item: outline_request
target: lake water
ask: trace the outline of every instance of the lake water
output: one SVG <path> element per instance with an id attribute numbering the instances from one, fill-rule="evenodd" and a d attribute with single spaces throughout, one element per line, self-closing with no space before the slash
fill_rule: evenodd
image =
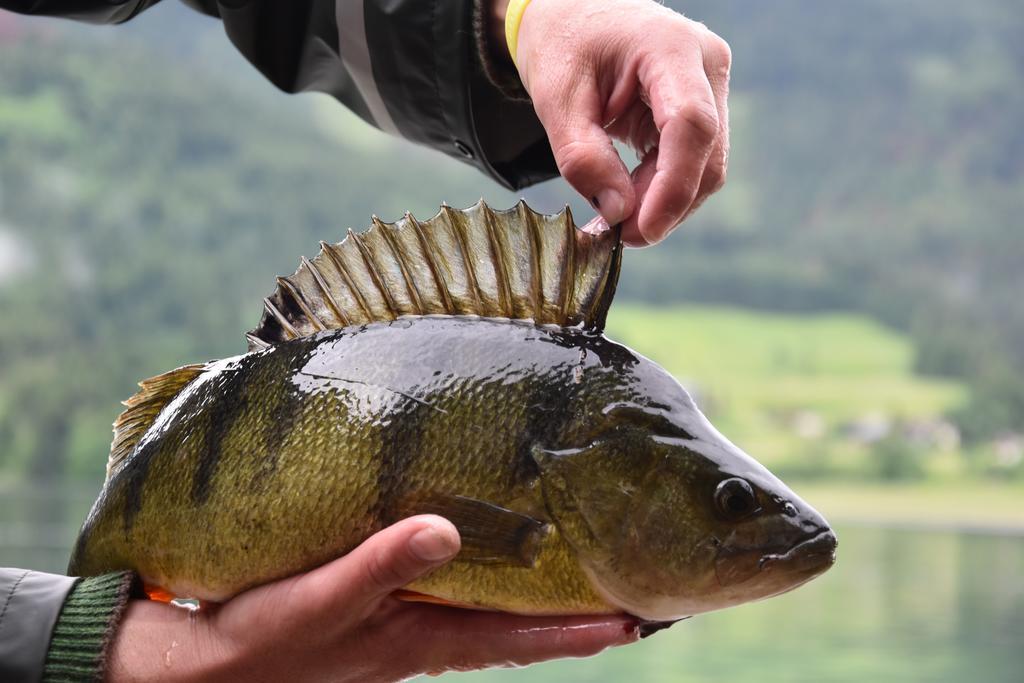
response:
<path id="1" fill-rule="evenodd" d="M 522 670 L 450 675 L 449 680 L 467 683 L 559 682 L 714 683 L 866 682 L 877 683 L 1024 683 L 1024 538 L 1017 537 L 840 526 L 839 562 L 831 571 L 805 587 L 779 598 L 685 621 L 642 642 L 588 660 L 553 662 Z M 0 492 L 0 564 L 62 571 L 77 524 L 91 503 L 92 490 L 45 495 L 6 489 Z"/>

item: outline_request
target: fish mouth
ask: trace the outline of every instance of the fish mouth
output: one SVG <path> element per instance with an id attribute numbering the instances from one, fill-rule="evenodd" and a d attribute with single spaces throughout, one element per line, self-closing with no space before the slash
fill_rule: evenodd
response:
<path id="1" fill-rule="evenodd" d="M 775 553 L 767 554 L 760 558 L 758 565 L 759 571 L 765 571 L 776 565 L 782 565 L 792 570 L 819 573 L 832 566 L 836 559 L 837 539 L 834 533 L 829 529 L 825 529 L 810 538 L 798 543 L 783 553 Z"/>
<path id="2" fill-rule="evenodd" d="M 766 588 L 770 585 L 777 589 L 785 585 L 781 592 L 797 586 L 822 573 L 834 564 L 836 559 L 837 539 L 831 529 L 825 528 L 788 547 L 765 553 L 765 548 L 723 548 L 716 561 L 716 575 L 721 586 L 730 586 L 748 582 L 764 583 Z"/>

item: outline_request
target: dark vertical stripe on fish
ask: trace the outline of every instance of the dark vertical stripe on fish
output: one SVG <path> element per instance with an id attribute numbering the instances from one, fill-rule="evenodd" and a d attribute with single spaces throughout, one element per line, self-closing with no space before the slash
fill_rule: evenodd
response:
<path id="1" fill-rule="evenodd" d="M 407 502 L 409 474 L 414 471 L 418 460 L 429 455 L 426 451 L 423 437 L 432 416 L 437 414 L 437 410 L 426 402 L 405 398 L 402 412 L 393 412 L 387 422 L 380 425 L 379 434 L 380 441 L 377 482 L 378 499 L 371 512 L 372 519 L 378 520 L 381 526 L 387 526 L 410 512 L 400 507 Z"/>
<path id="2" fill-rule="evenodd" d="M 550 449 L 560 443 L 565 434 L 565 427 L 573 418 L 578 407 L 575 400 L 579 385 L 572 381 L 572 366 L 554 375 L 537 378 L 526 398 L 525 425 L 517 431 L 516 462 L 509 485 L 515 487 L 524 485 L 539 475 L 531 453 L 535 445 Z"/>
<path id="3" fill-rule="evenodd" d="M 286 380 L 277 392 L 277 402 L 270 411 L 269 418 L 262 424 L 262 456 L 254 471 L 251 486 L 252 491 L 259 491 L 265 488 L 276 473 L 282 448 L 286 439 L 293 429 L 304 408 L 304 396 L 300 395 Z M 285 367 L 281 367 L 278 376 L 286 378 L 292 374 Z"/>
<path id="4" fill-rule="evenodd" d="M 198 455 L 198 463 L 193 477 L 191 495 L 194 504 L 201 505 L 207 501 L 212 491 L 212 481 L 218 469 L 224 448 L 224 441 L 231 435 L 232 427 L 245 412 L 248 398 L 245 394 L 246 379 L 252 372 L 252 355 L 241 360 L 236 367 L 226 371 L 208 385 L 208 390 L 212 396 L 218 396 L 218 400 L 210 401 L 207 406 L 207 415 L 203 428 L 203 446 Z"/>
<path id="5" fill-rule="evenodd" d="M 142 508 L 143 502 L 143 491 L 152 459 L 157 453 L 159 449 L 157 440 L 151 440 L 142 445 L 134 455 L 125 464 L 118 478 L 123 492 L 123 527 L 126 538 L 130 532 L 135 519 Z"/>

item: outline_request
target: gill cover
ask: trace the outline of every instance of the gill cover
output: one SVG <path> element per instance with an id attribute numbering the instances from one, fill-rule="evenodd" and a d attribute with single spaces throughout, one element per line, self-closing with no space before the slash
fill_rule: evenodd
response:
<path id="1" fill-rule="evenodd" d="M 677 611 L 676 599 L 667 610 L 658 596 L 670 597 L 679 579 L 667 566 L 660 566 L 650 558 L 670 558 L 690 545 L 673 533 L 643 533 L 648 526 L 672 530 L 679 522 L 678 506 L 672 498 L 686 492 L 678 486 L 658 484 L 667 474 L 659 464 L 663 459 L 656 449 L 645 448 L 642 443 L 651 437 L 641 429 L 625 428 L 583 447 L 557 451 L 535 448 L 533 454 L 540 476 L 545 503 L 562 536 L 573 548 L 592 585 L 605 600 L 628 613 L 647 619 L 679 618 L 687 615 Z"/>

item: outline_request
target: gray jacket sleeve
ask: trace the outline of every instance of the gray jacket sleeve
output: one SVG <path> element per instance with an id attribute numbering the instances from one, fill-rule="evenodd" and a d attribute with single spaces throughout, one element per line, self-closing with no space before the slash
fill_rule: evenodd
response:
<path id="1" fill-rule="evenodd" d="M 104 678 L 108 651 L 132 596 L 140 597 L 138 579 L 132 572 L 117 572 L 94 577 L 76 578 L 18 569 L 0 569 L 0 681 L 23 683 L 93 683 Z"/>
<path id="2" fill-rule="evenodd" d="M 182 0 L 191 7 L 222 20 L 227 35 L 240 52 L 276 86 L 289 93 L 312 90 L 329 93 L 373 126 L 446 153 L 474 166 L 507 187 L 516 189 L 553 176 L 557 171 L 547 140 L 530 102 L 508 98 L 483 71 L 479 41 L 486 39 L 474 21 L 485 0 L 420 0 Z M 66 16 L 92 22 L 114 23 L 125 22 L 161 0 L 0 0 L 0 7 L 24 13 Z"/>
<path id="3" fill-rule="evenodd" d="M 42 680 L 43 669 L 53 631 L 67 595 L 76 583 L 74 578 L 18 569 L 1 568 L 0 573 L 0 681 L 14 681 L 32 683 Z"/>

